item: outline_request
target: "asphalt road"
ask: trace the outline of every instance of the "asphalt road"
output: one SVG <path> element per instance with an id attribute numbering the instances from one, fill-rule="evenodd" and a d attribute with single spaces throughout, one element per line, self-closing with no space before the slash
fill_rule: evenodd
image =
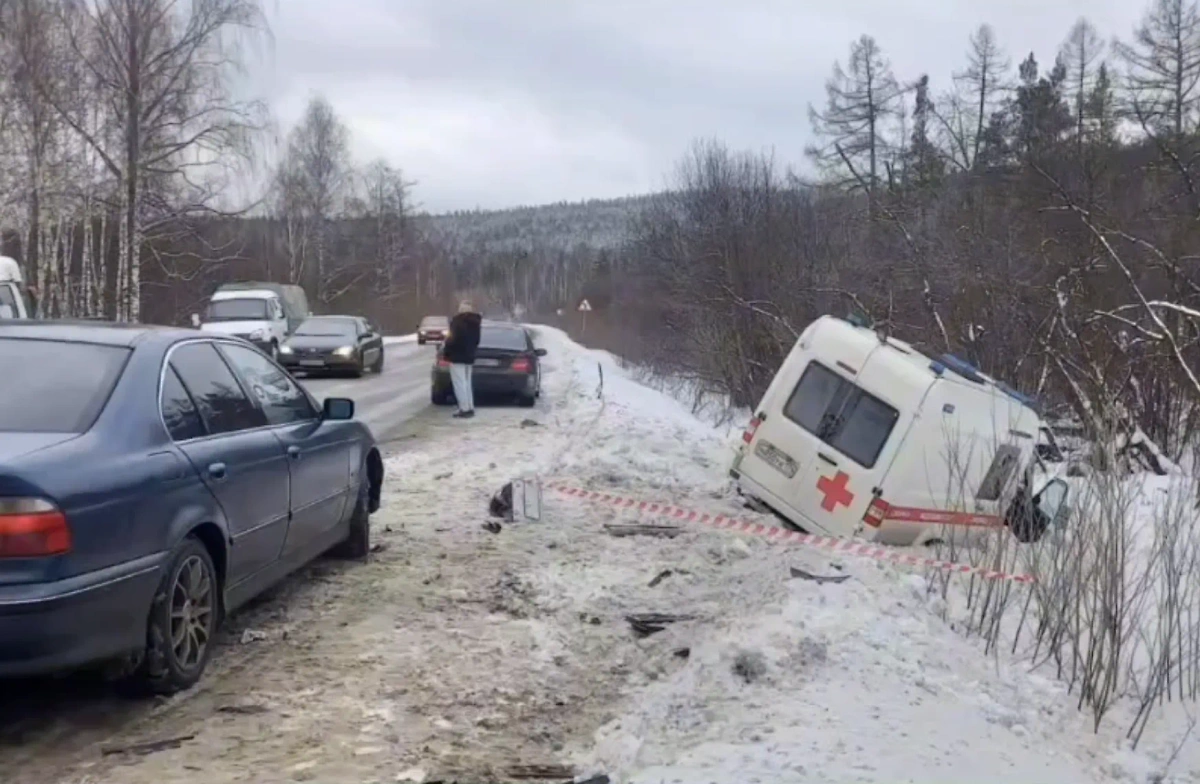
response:
<path id="1" fill-rule="evenodd" d="M 318 401 L 328 397 L 346 397 L 356 401 L 356 417 L 368 425 L 379 442 L 389 442 L 403 435 L 406 424 L 430 407 L 430 371 L 435 355 L 435 346 L 420 346 L 413 342 L 385 345 L 385 370 L 380 374 L 369 373 L 359 378 L 297 377 Z"/>

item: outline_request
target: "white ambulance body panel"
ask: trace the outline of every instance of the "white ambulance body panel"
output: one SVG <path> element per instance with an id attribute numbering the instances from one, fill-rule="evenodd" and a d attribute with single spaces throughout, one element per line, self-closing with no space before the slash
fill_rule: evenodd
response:
<path id="1" fill-rule="evenodd" d="M 1001 526 L 1004 509 L 1022 472 L 1031 462 L 1040 422 L 1037 412 L 977 371 L 926 357 L 908 344 L 827 315 L 806 328 L 764 395 L 733 468 L 743 495 L 763 504 L 805 531 L 842 537 L 859 536 L 890 544 L 908 544 Z"/>

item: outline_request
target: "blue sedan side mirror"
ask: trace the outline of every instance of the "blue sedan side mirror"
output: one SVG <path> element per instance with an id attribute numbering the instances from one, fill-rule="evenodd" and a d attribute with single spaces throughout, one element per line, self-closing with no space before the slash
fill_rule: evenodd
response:
<path id="1" fill-rule="evenodd" d="M 344 398 L 326 398 L 323 403 L 323 412 L 322 416 L 323 420 L 342 421 L 353 419 L 355 411 L 355 404 L 352 399 Z"/>
<path id="2" fill-rule="evenodd" d="M 535 351 L 536 356 L 541 357 L 545 357 L 548 353 L 546 349 L 542 348 L 537 348 Z"/>

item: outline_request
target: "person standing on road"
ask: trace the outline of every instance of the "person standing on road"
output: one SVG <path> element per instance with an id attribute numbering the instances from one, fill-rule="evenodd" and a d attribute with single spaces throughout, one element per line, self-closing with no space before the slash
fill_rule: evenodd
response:
<path id="1" fill-rule="evenodd" d="M 454 418 L 472 418 L 474 414 L 472 379 L 473 365 L 480 340 L 482 316 L 476 312 L 471 302 L 465 300 L 459 304 L 459 311 L 450 322 L 449 329 L 442 350 L 443 358 L 450 363 L 450 376 L 459 411 L 454 414 Z"/>

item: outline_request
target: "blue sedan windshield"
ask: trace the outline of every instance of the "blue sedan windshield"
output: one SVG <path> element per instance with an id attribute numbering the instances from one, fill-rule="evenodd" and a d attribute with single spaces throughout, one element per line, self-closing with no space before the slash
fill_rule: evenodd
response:
<path id="1" fill-rule="evenodd" d="M 8 338 L 0 340 L 0 367 L 6 370 L 0 377 L 0 432 L 80 433 L 89 429 L 105 404 L 131 352 L 128 348 L 85 343 Z"/>

